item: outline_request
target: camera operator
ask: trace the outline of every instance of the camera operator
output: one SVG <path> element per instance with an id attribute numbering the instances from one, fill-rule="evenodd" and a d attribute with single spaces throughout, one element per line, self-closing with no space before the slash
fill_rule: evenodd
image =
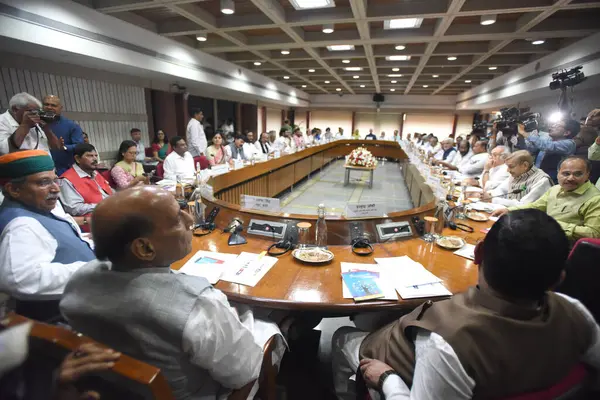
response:
<path id="1" fill-rule="evenodd" d="M 59 139 L 61 145 L 59 149 L 50 151 L 56 167 L 56 172 L 59 177 L 74 164 L 74 149 L 77 144 L 83 143 L 83 136 L 81 127 L 71 120 L 61 115 L 63 108 L 60 98 L 54 95 L 47 95 L 43 100 L 43 107 L 44 111 L 56 115 L 55 120 L 47 125 Z"/>
<path id="2" fill-rule="evenodd" d="M 59 139 L 52 131 L 47 122 L 40 117 L 42 105 L 40 101 L 30 94 L 24 92 L 14 95 L 9 102 L 9 108 L 4 114 L 0 115 L 0 155 L 20 150 L 35 149 L 43 150 L 49 152 L 50 149 L 58 149 L 61 147 Z"/>
<path id="3" fill-rule="evenodd" d="M 519 133 L 525 137 L 527 148 L 532 154 L 537 154 L 535 165 L 544 171 L 552 178 L 554 182 L 557 182 L 557 167 L 560 160 L 565 157 L 574 154 L 576 149 L 576 144 L 573 138 L 579 133 L 580 127 L 578 122 L 565 116 L 550 126 L 548 133 L 535 130 L 527 133 L 519 123 Z"/>

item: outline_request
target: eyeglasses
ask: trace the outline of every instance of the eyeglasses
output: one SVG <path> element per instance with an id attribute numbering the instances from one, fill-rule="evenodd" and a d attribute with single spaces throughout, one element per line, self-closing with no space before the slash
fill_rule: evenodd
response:
<path id="1" fill-rule="evenodd" d="M 62 179 L 57 178 L 53 179 L 45 178 L 46 179 L 39 180 L 34 182 L 37 186 L 44 189 L 49 187 L 53 185 L 57 185 L 59 187 L 63 186 L 62 185 Z"/>

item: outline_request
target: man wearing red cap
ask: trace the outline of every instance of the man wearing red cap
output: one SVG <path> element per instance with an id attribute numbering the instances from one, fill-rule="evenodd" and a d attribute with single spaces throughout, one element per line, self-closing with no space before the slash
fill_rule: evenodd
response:
<path id="1" fill-rule="evenodd" d="M 40 150 L 27 150 L 0 156 L 0 178 L 4 179 L 3 191 L 5 198 L 0 209 L 0 291 L 6 292 L 17 299 L 17 313 L 36 319 L 47 320 L 60 315 L 58 308 L 58 302 L 68 280 L 77 269 L 95 257 L 90 245 L 81 236 L 81 232 L 73 219 L 66 214 L 58 202 L 61 182 L 56 176 L 52 159 L 47 152 Z"/>

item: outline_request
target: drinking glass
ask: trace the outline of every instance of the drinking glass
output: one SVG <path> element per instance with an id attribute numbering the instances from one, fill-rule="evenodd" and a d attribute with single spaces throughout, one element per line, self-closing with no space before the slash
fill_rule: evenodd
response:
<path id="1" fill-rule="evenodd" d="M 312 225 L 308 222 L 301 222 L 297 224 L 298 232 L 298 249 L 305 249 L 309 247 L 311 238 L 309 232 Z"/>

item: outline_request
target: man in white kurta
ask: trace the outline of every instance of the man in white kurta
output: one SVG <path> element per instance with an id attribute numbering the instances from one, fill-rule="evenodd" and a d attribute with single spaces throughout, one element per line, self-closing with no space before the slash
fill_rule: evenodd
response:
<path id="1" fill-rule="evenodd" d="M 194 110 L 192 117 L 188 123 L 186 133 L 186 138 L 189 150 L 193 158 L 204 154 L 208 145 L 206 136 L 201 122 L 204 117 L 203 112 L 199 110 Z"/>

